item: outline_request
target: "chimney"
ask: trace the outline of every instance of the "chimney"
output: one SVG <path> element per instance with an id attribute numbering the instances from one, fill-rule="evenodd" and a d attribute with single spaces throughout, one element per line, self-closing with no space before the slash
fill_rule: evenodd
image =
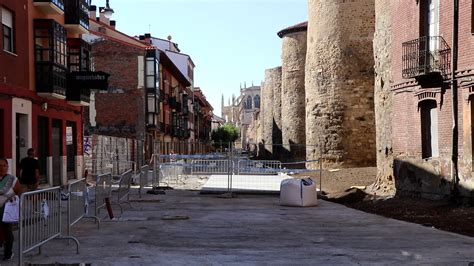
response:
<path id="1" fill-rule="evenodd" d="M 91 18 L 95 18 L 96 16 L 97 7 L 95 5 L 91 5 L 89 8 L 89 17 Z"/>
<path id="2" fill-rule="evenodd" d="M 116 27 L 116 21 L 114 20 L 110 20 L 110 25 L 114 30 Z"/>
<path id="3" fill-rule="evenodd" d="M 151 34 L 149 33 L 145 33 L 144 36 L 144 40 L 149 44 L 151 44 Z"/>
<path id="4" fill-rule="evenodd" d="M 105 7 L 99 7 L 99 14 L 97 15 L 100 15 L 96 17 L 96 20 L 99 21 L 104 21 L 100 18 L 103 16 L 101 12 L 104 8 Z"/>

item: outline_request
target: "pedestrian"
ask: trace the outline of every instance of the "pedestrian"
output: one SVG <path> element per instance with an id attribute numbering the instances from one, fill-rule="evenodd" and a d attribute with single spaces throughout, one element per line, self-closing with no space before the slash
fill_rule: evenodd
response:
<path id="1" fill-rule="evenodd" d="M 170 152 L 169 156 L 170 160 L 171 163 L 175 163 L 177 160 L 177 155 L 175 154 L 173 148 Z"/>
<path id="2" fill-rule="evenodd" d="M 37 159 L 35 159 L 35 150 L 31 147 L 27 152 L 27 157 L 23 158 L 20 163 L 20 167 L 21 171 L 20 174 L 20 182 L 23 187 L 24 191 L 33 191 L 37 189 L 39 185 L 40 176 L 39 171 L 39 163 Z"/>
<path id="3" fill-rule="evenodd" d="M 15 176 L 8 174 L 8 161 L 4 158 L 0 158 L 0 197 L 1 215 L 2 219 L 0 223 L 0 231 L 4 238 L 2 242 L 4 246 L 4 251 L 3 260 L 11 260 L 13 257 L 13 253 L 12 251 L 14 238 L 13 234 L 12 223 L 7 223 L 3 222 L 3 215 L 6 202 L 16 195 L 20 195 L 22 193 L 22 189 L 20 184 Z"/>

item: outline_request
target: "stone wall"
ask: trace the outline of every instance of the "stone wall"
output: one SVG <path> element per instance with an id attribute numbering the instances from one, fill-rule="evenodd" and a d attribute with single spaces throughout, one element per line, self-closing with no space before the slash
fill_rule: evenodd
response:
<path id="1" fill-rule="evenodd" d="M 273 98 L 273 110 L 272 133 L 273 153 L 273 157 L 278 160 L 281 156 L 282 133 L 282 118 L 281 114 L 282 110 L 281 101 L 281 87 L 282 71 L 282 67 L 281 66 L 266 70 L 265 75 L 265 80 L 272 84 Z"/>
<path id="2" fill-rule="evenodd" d="M 282 36 L 283 40 L 282 51 L 282 60 L 281 99 L 281 115 L 282 119 L 281 123 L 283 150 L 282 159 L 304 160 L 305 156 L 305 99 L 305 64 L 307 44 L 307 31 L 290 32 Z"/>
<path id="3" fill-rule="evenodd" d="M 272 144 L 281 144 L 281 67 L 277 67 L 275 68 L 265 70 L 265 81 L 262 87 L 262 96 L 261 115 L 263 123 L 262 131 L 264 148 L 269 155 L 274 155 L 276 147 Z"/>
<path id="4" fill-rule="evenodd" d="M 335 1 L 315 0 L 308 0 L 309 17 L 308 26 L 308 51 L 306 59 L 306 130 L 307 160 L 314 160 L 319 158 L 319 145 L 321 145 L 324 167 L 351 167 L 374 166 L 376 161 L 374 99 L 374 82 L 373 67 L 374 63 L 372 43 L 374 31 L 375 17 L 374 0 Z"/>
<path id="5" fill-rule="evenodd" d="M 265 70 L 265 81 L 262 87 L 262 93 L 261 91 L 262 98 L 261 113 L 263 118 L 262 137 L 262 144 L 263 150 L 260 151 L 259 155 L 269 155 L 273 153 L 272 145 L 273 145 L 272 135 L 273 133 L 273 106 L 272 102 L 273 100 L 273 94 L 272 85 L 268 79 L 267 72 Z"/>
<path id="6" fill-rule="evenodd" d="M 393 161 L 394 163 L 392 144 L 392 127 L 391 123 L 392 113 L 392 93 L 390 88 L 391 76 L 391 55 L 390 50 L 392 42 L 392 32 L 391 9 L 390 0 L 375 0 L 376 18 L 374 40 L 375 76 L 375 91 L 374 95 L 375 107 L 376 134 L 377 170 L 377 180 L 372 188 L 379 194 L 392 194 L 396 191 L 393 177 Z"/>

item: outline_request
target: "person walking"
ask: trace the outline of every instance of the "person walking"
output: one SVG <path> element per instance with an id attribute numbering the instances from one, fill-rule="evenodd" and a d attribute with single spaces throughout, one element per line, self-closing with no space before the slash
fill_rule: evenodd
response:
<path id="1" fill-rule="evenodd" d="M 13 257 L 13 251 L 12 253 L 14 237 L 13 234 L 12 223 L 7 223 L 3 222 L 3 215 L 6 202 L 16 195 L 20 195 L 22 193 L 22 189 L 20 184 L 15 176 L 8 174 L 8 161 L 4 158 L 0 158 L 0 197 L 1 215 L 2 219 L 0 223 L 0 230 L 3 237 L 4 251 L 3 260 L 11 260 Z"/>
<path id="2" fill-rule="evenodd" d="M 20 177 L 20 182 L 23 187 L 26 191 L 32 191 L 37 189 L 39 184 L 40 177 L 39 170 L 39 163 L 37 159 L 35 159 L 35 150 L 31 147 L 27 152 L 27 157 L 23 158 L 20 163 L 20 170 L 21 168 Z"/>

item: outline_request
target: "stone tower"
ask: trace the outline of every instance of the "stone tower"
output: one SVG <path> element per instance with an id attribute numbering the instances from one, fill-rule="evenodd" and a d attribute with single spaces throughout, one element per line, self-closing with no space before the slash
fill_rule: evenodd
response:
<path id="1" fill-rule="evenodd" d="M 374 101 L 373 46 L 372 42 L 374 33 L 375 13 L 374 0 L 331 1 L 323 0 L 308 0 L 309 19 L 308 24 L 308 52 L 306 58 L 306 130 L 307 160 L 317 160 L 322 153 L 324 167 L 349 167 L 374 166 L 376 159 Z M 314 168 L 315 164 L 309 163 L 307 167 Z M 321 143 L 321 152 L 318 148 Z"/>
<path id="2" fill-rule="evenodd" d="M 305 64 L 307 45 L 307 21 L 287 28 L 278 32 L 278 36 L 283 39 L 282 50 L 282 60 L 281 97 L 281 115 L 282 119 L 281 124 L 282 133 L 283 155 L 282 159 L 304 160 L 305 156 L 305 150 L 304 146 L 305 142 Z"/>
<path id="3" fill-rule="evenodd" d="M 273 91 L 270 83 L 267 79 L 267 71 L 265 71 L 265 80 L 262 84 L 261 90 L 262 100 L 262 106 L 261 110 L 262 120 L 262 146 L 263 150 L 258 153 L 261 155 L 267 157 L 273 153 L 273 148 L 272 143 L 273 145 L 272 137 L 273 123 L 273 103 L 272 105 L 273 97 Z"/>
<path id="4" fill-rule="evenodd" d="M 391 0 L 375 0 L 376 19 L 374 41 L 374 58 L 376 58 L 375 71 L 375 94 L 376 126 L 377 132 L 376 136 L 377 140 L 377 179 L 373 187 L 377 194 L 393 194 L 395 191 L 395 186 L 393 174 L 393 162 L 394 160 L 392 148 L 392 126 L 391 122 L 392 110 L 392 93 L 390 89 L 391 73 L 391 36 L 392 32 L 391 17 Z"/>
<path id="5" fill-rule="evenodd" d="M 277 67 L 275 68 L 265 70 L 265 80 L 262 87 L 262 95 L 261 116 L 263 119 L 263 140 L 265 144 L 265 149 L 269 155 L 279 150 L 272 144 L 281 144 L 281 67 Z M 276 134 L 279 130 L 279 136 Z M 280 122 L 277 124 L 277 119 Z"/>

